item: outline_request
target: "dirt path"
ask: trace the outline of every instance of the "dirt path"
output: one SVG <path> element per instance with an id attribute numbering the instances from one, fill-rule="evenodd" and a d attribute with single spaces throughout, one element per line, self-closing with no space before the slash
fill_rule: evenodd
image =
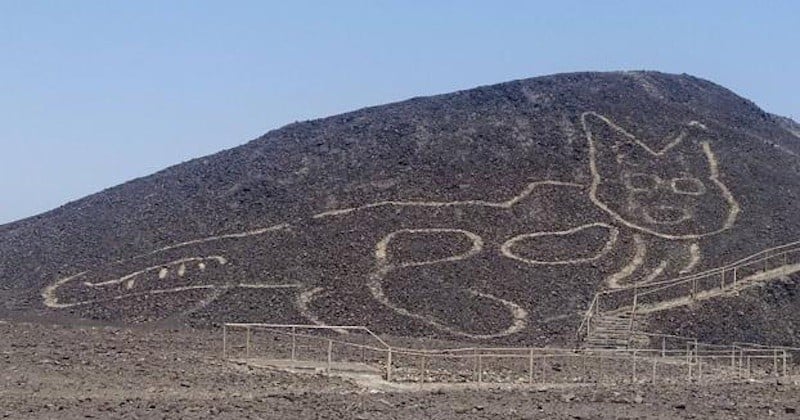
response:
<path id="1" fill-rule="evenodd" d="M 43 418 L 72 419 L 83 418 L 256 419 L 381 419 L 482 419 L 499 418 L 522 419 L 576 419 L 632 418 L 655 419 L 688 418 L 796 418 L 800 405 L 797 401 L 799 385 L 762 384 L 655 388 L 651 386 L 489 389 L 436 388 L 396 390 L 360 386 L 351 380 L 317 374 L 296 374 L 270 369 L 260 369 L 220 360 L 218 356 L 219 336 L 216 331 L 177 329 L 90 327 L 10 322 L 0 322 L 0 418 Z"/>

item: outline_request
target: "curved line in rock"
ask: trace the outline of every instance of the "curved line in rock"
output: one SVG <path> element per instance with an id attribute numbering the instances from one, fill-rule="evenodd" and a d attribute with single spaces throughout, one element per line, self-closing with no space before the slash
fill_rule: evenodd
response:
<path id="1" fill-rule="evenodd" d="M 597 167 L 597 150 L 594 138 L 586 119 L 588 115 L 596 116 L 631 139 L 656 157 L 667 150 L 663 149 L 657 153 L 605 117 L 594 112 L 586 112 L 581 115 L 582 125 L 589 144 L 589 162 L 592 181 L 589 191 L 589 198 L 596 206 L 606 212 L 621 224 L 648 234 L 670 240 L 696 239 L 721 233 L 731 228 L 735 222 L 741 208 L 730 191 L 719 179 L 718 162 L 708 142 L 701 142 L 702 148 L 710 167 L 711 174 L 710 178 L 719 188 L 730 207 L 723 226 L 716 230 L 699 234 L 674 235 L 662 233 L 628 221 L 601 201 L 596 194 L 602 182 L 602 178 Z"/>
<path id="2" fill-rule="evenodd" d="M 694 269 L 701 260 L 701 254 L 699 246 L 697 243 L 693 243 L 688 246 L 689 258 L 688 262 L 679 272 L 679 274 L 686 274 L 694 270 Z"/>
<path id="3" fill-rule="evenodd" d="M 518 235 L 504 242 L 501 247 L 501 253 L 506 257 L 520 261 L 530 265 L 566 265 L 586 263 L 598 260 L 608 253 L 613 247 L 617 240 L 619 232 L 617 228 L 604 223 L 596 222 L 561 231 L 539 232 Z M 563 236 L 572 234 L 592 227 L 601 227 L 609 230 L 610 233 L 606 242 L 602 248 L 594 255 L 589 257 L 558 261 L 542 261 L 525 258 L 515 254 L 511 248 L 518 241 L 530 238 L 544 236 Z"/>
<path id="4" fill-rule="evenodd" d="M 397 264 L 392 265 L 401 268 L 430 265 L 444 262 L 459 261 L 470 257 L 480 252 L 483 248 L 483 239 L 478 235 L 463 229 L 447 228 L 421 228 L 419 229 L 403 229 L 392 232 L 387 235 L 376 244 L 375 253 L 375 257 L 379 264 L 385 265 L 389 265 L 388 258 L 388 246 L 391 241 L 396 235 L 404 233 L 459 233 L 471 240 L 472 244 L 470 249 L 462 253 L 449 257 L 431 260 Z"/>
<path id="5" fill-rule="evenodd" d="M 618 289 L 625 287 L 619 284 L 623 279 L 630 277 L 637 269 L 643 265 L 647 250 L 645 242 L 640 234 L 634 234 L 633 238 L 635 251 L 634 255 L 628 263 L 617 272 L 606 278 L 605 282 L 610 289 Z"/>
<path id="6" fill-rule="evenodd" d="M 282 230 L 287 230 L 292 226 L 287 223 L 282 223 L 280 224 L 238 233 L 225 234 L 206 237 L 187 241 L 167 246 L 123 260 L 119 261 L 125 261 L 143 257 L 165 251 L 192 245 L 210 242 L 227 239 L 237 239 L 260 235 L 271 232 Z"/>
<path id="7" fill-rule="evenodd" d="M 657 267 L 642 280 L 635 285 L 638 286 L 646 285 L 652 282 L 664 272 L 668 265 L 668 261 L 663 260 Z"/>
<path id="8" fill-rule="evenodd" d="M 312 218 L 316 219 L 343 215 L 362 210 L 386 206 L 409 207 L 443 207 L 466 206 L 478 206 L 496 208 L 510 208 L 522 200 L 528 197 L 537 187 L 547 185 L 564 186 L 580 188 L 586 187 L 585 185 L 576 183 L 550 180 L 531 182 L 517 195 L 505 201 L 496 202 L 481 200 L 471 200 L 444 202 L 428 201 L 406 201 L 390 200 L 377 202 L 355 207 L 326 211 L 313 215 Z"/>
<path id="9" fill-rule="evenodd" d="M 473 339 L 490 339 L 504 337 L 518 332 L 524 329 L 527 325 L 528 314 L 526 310 L 519 305 L 513 302 L 499 298 L 490 294 L 477 291 L 470 289 L 466 289 L 470 294 L 492 300 L 505 306 L 512 316 L 513 320 L 511 325 L 502 331 L 491 334 L 474 334 L 465 332 L 448 326 L 440 322 L 434 318 L 413 313 L 406 309 L 391 303 L 384 293 L 382 285 L 382 278 L 387 274 L 390 269 L 385 267 L 377 272 L 372 274 L 368 283 L 368 287 L 374 298 L 383 305 L 401 315 L 421 321 L 438 329 L 448 333 Z"/>
<path id="10" fill-rule="evenodd" d="M 317 287 L 305 291 L 299 294 L 295 302 L 296 307 L 301 316 L 302 316 L 316 325 L 321 326 L 328 327 L 329 325 L 320 320 L 316 315 L 314 315 L 310 309 L 310 304 L 314 302 L 324 292 L 325 288 L 321 287 Z M 347 330 L 335 328 L 333 330 L 341 334 L 348 334 Z"/>
<path id="11" fill-rule="evenodd" d="M 86 305 L 120 300 L 147 295 L 155 295 L 176 293 L 193 290 L 212 289 L 222 289 L 226 291 L 235 288 L 239 288 L 239 286 L 198 285 L 184 286 L 166 289 L 161 289 L 132 293 L 105 298 L 69 303 L 60 303 L 56 297 L 49 292 L 46 297 L 43 291 L 43 296 L 45 300 L 45 305 L 51 308 L 60 309 Z M 262 288 L 276 289 L 289 288 L 298 288 L 303 286 L 297 284 L 283 284 L 279 285 L 273 285 L 270 287 L 259 287 Z"/>
<path id="12" fill-rule="evenodd" d="M 75 275 L 57 280 L 52 284 L 44 288 L 40 294 L 46 307 L 57 309 L 69 308 L 104 302 L 114 301 L 146 295 L 155 295 L 205 289 L 218 289 L 226 291 L 232 288 L 247 288 L 266 289 L 289 288 L 298 288 L 302 286 L 296 283 L 284 284 L 258 284 L 246 283 L 223 285 L 194 285 L 142 291 L 122 294 L 106 298 L 96 299 L 66 303 L 60 302 L 57 293 L 58 289 L 67 284 L 80 279 L 87 275 L 90 271 L 85 271 Z M 133 275 L 128 275 L 117 279 L 97 283 L 83 282 L 86 287 L 96 288 L 112 284 L 118 284 L 131 279 Z M 203 261 L 211 259 L 221 262 L 226 260 L 219 255 L 209 257 L 194 257 L 173 261 L 176 265 L 182 261 Z M 139 274 L 148 270 L 140 270 Z M 159 265 L 153 267 L 163 267 Z M 212 298 L 209 303 L 213 302 Z"/>

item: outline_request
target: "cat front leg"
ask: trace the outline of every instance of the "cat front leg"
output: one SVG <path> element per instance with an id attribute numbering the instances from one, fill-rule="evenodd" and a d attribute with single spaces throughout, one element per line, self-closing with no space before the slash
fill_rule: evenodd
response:
<path id="1" fill-rule="evenodd" d="M 648 240 L 640 234 L 633 234 L 633 250 L 626 264 L 606 278 L 606 286 L 610 289 L 621 289 L 644 286 L 664 281 L 691 273 L 701 261 L 702 255 L 700 246 L 695 242 L 687 242 Z"/>
<path id="2" fill-rule="evenodd" d="M 484 244 L 482 237 L 468 230 L 449 228 L 423 228 L 419 229 L 404 229 L 392 232 L 376 244 L 375 252 L 376 268 L 369 278 L 367 286 L 374 300 L 398 315 L 412 319 L 449 334 L 475 339 L 486 339 L 506 336 L 523 330 L 527 324 L 528 312 L 519 305 L 473 287 L 470 282 L 480 264 L 473 258 L 483 250 Z"/>

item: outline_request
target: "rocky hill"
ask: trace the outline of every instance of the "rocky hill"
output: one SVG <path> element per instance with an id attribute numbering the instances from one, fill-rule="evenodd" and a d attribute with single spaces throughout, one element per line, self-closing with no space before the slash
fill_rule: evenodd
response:
<path id="1" fill-rule="evenodd" d="M 93 195 L 35 217 L 0 227 L 0 295 L 3 315 L 89 318 L 117 322 L 179 321 L 202 325 L 231 320 L 366 325 L 380 333 L 528 344 L 568 342 L 596 290 L 642 285 L 717 266 L 774 245 L 800 239 L 800 132 L 793 121 L 765 113 L 754 104 L 717 85 L 695 77 L 648 72 L 565 74 L 520 80 L 443 95 L 410 100 L 282 127 L 239 147 L 187 162 Z M 762 312 L 800 310 L 800 301 L 785 293 L 780 296 L 754 297 Z M 686 310 L 652 321 L 672 327 Z M 800 333 L 793 333 L 788 342 L 800 341 Z M 707 302 L 723 309 L 731 303 Z M 707 310 L 723 318 L 725 311 Z"/>

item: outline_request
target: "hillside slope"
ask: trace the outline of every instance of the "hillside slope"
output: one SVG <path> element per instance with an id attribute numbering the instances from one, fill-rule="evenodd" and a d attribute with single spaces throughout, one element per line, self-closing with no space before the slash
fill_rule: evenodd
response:
<path id="1" fill-rule="evenodd" d="M 690 76 L 644 72 L 564 74 L 516 81 L 371 108 L 280 128 L 237 148 L 181 164 L 85 198 L 38 216 L 0 227 L 0 291 L 6 315 L 77 317 L 126 322 L 173 320 L 202 324 L 233 320 L 367 325 L 377 332 L 541 344 L 570 338 L 594 292 L 603 288 L 630 287 L 712 267 L 774 245 L 800 239 L 800 221 L 795 215 L 800 196 L 800 142 L 792 122 L 769 114 L 718 85 Z"/>

